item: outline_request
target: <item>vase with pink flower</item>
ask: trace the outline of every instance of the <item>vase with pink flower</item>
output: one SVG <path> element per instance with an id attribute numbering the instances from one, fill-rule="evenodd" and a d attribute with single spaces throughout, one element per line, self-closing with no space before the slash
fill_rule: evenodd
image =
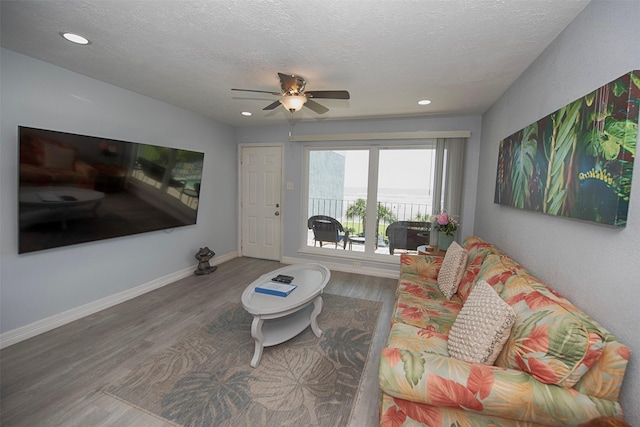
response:
<path id="1" fill-rule="evenodd" d="M 446 251 L 455 238 L 455 233 L 459 227 L 459 222 L 448 214 L 445 210 L 441 213 L 433 216 L 432 219 L 433 228 L 438 232 L 438 249 Z"/>

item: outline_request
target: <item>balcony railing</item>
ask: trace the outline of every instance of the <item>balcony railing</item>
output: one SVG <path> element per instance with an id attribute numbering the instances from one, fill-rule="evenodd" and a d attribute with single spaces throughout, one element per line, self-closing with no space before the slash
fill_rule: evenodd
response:
<path id="1" fill-rule="evenodd" d="M 375 253 L 398 255 L 405 252 L 416 253 L 418 245 L 429 244 L 430 234 L 429 214 L 432 208 L 430 204 L 395 202 L 378 202 L 378 216 L 376 220 Z M 366 204 L 363 200 L 315 199 L 310 199 L 309 216 L 320 215 L 328 216 L 337 219 L 349 233 L 349 239 L 333 246 L 325 244 L 325 247 L 343 248 L 352 251 L 363 252 L 365 239 L 364 231 L 366 218 L 362 215 Z M 313 232 L 309 229 L 307 243 L 310 247 L 316 245 Z M 408 224 L 396 224 L 387 237 L 386 232 L 389 225 L 399 221 L 412 222 Z M 347 215 L 348 212 L 354 215 Z"/>
<path id="2" fill-rule="evenodd" d="M 432 210 L 432 204 L 407 203 L 401 202 L 382 201 L 378 203 L 378 234 L 384 236 L 384 232 L 387 226 L 392 223 L 398 221 L 428 221 Z M 318 215 L 324 215 L 332 217 L 341 222 L 344 227 L 349 229 L 351 235 L 362 235 L 364 232 L 364 221 L 367 219 L 357 215 L 351 217 L 347 217 L 347 210 L 358 201 L 350 200 L 319 198 L 309 199 L 309 216 Z"/>

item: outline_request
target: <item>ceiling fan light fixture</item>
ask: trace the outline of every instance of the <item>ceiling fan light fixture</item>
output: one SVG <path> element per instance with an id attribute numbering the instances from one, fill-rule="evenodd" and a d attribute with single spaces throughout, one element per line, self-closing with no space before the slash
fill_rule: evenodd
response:
<path id="1" fill-rule="evenodd" d="M 307 99 L 305 96 L 297 95 L 287 95 L 289 96 L 284 96 L 279 99 L 279 101 L 284 107 L 286 109 L 292 113 L 299 111 L 307 101 Z"/>

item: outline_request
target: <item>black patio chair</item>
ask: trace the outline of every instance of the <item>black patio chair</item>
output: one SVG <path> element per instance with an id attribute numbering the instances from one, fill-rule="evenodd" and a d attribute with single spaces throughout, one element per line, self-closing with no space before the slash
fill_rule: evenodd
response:
<path id="1" fill-rule="evenodd" d="M 323 215 L 317 215 L 309 218 L 308 221 L 308 228 L 312 230 L 314 234 L 314 247 L 318 242 L 322 248 L 324 242 L 334 243 L 336 248 L 338 247 L 338 243 L 342 243 L 342 248 L 345 249 L 348 241 L 348 231 L 345 231 L 341 223 L 337 220 L 331 217 Z"/>
<path id="2" fill-rule="evenodd" d="M 416 250 L 418 246 L 428 244 L 429 240 L 430 222 L 411 221 L 398 221 L 389 225 L 386 229 L 385 234 L 388 238 L 389 242 L 389 253 L 393 256 L 395 249 Z"/>

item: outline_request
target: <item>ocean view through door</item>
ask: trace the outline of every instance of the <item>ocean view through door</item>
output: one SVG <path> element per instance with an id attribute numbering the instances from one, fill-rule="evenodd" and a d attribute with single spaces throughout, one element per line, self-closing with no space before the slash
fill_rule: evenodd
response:
<path id="1" fill-rule="evenodd" d="M 396 255 L 405 252 L 416 252 L 417 246 L 429 243 L 430 218 L 434 210 L 434 187 L 437 182 L 435 178 L 436 143 L 428 143 L 404 147 L 355 147 L 351 149 L 339 149 L 309 148 L 308 153 L 308 194 L 306 246 L 333 250 L 336 256 L 355 255 L 359 251 L 363 256 Z"/>
<path id="2" fill-rule="evenodd" d="M 273 260 L 280 260 L 281 246 L 280 238 L 281 219 L 280 221 L 281 201 L 282 162 L 281 147 L 242 147 L 241 164 L 241 238 L 242 256 Z"/>

